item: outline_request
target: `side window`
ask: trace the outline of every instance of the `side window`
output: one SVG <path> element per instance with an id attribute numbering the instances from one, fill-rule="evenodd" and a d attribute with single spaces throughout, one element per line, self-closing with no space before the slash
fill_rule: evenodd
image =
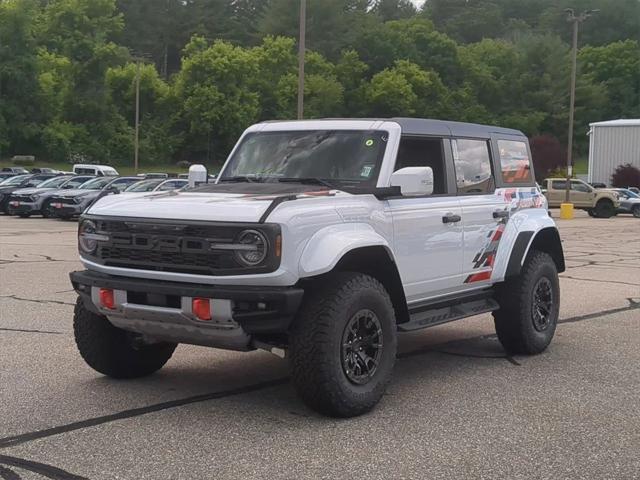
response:
<path id="1" fill-rule="evenodd" d="M 433 194 L 447 194 L 446 181 L 445 162 L 442 143 L 442 139 L 427 137 L 411 137 L 407 136 L 401 138 L 400 144 L 396 160 L 394 171 L 407 167 L 429 167 L 433 170 L 434 182 L 434 187 Z"/>
<path id="2" fill-rule="evenodd" d="M 495 190 L 495 184 L 491 168 L 491 163 L 488 142 L 483 140 L 457 139 L 453 139 L 452 143 L 458 193 L 467 194 L 479 194 L 490 193 Z"/>
<path id="3" fill-rule="evenodd" d="M 591 191 L 590 187 L 589 187 L 583 183 L 579 182 L 572 181 L 571 184 L 571 190 L 572 190 L 584 193 L 590 193 Z"/>
<path id="4" fill-rule="evenodd" d="M 552 189 L 555 190 L 565 190 L 566 188 L 566 181 L 552 181 Z"/>
<path id="5" fill-rule="evenodd" d="M 501 166 L 502 178 L 505 183 L 527 183 L 532 182 L 531 165 L 526 143 L 521 141 L 502 140 L 498 140 L 498 146 Z"/>

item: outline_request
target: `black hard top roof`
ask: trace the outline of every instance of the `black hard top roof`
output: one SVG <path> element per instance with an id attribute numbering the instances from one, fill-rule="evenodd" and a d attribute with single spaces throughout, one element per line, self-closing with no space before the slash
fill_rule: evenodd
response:
<path id="1" fill-rule="evenodd" d="M 488 136 L 492 133 L 507 135 L 524 136 L 522 132 L 518 130 L 494 126 L 441 120 L 396 117 L 387 120 L 394 121 L 400 125 L 404 134 L 415 135 L 447 135 L 458 136 L 481 137 Z"/>

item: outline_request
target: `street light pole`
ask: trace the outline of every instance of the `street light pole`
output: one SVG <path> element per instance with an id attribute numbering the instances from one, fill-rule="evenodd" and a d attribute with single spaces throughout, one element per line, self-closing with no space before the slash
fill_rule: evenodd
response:
<path id="1" fill-rule="evenodd" d="M 298 66 L 298 89 L 297 112 L 297 119 L 303 119 L 304 113 L 304 95 L 305 75 L 304 66 L 305 68 L 306 32 L 306 0 L 301 0 L 300 7 L 299 41 Z"/>
<path id="2" fill-rule="evenodd" d="M 139 163 L 139 127 L 140 93 L 140 60 L 137 58 L 136 65 L 135 94 L 135 125 L 134 148 L 134 171 L 136 175 L 138 173 Z"/>
<path id="3" fill-rule="evenodd" d="M 566 20 L 572 24 L 572 42 L 571 65 L 570 100 L 569 113 L 569 125 L 568 134 L 567 157 L 567 166 L 565 198 L 565 204 L 570 204 L 570 183 L 572 175 L 573 161 L 572 162 L 573 144 L 574 116 L 575 104 L 576 75 L 577 65 L 578 31 L 579 24 L 580 24 L 599 10 L 588 10 L 576 16 L 573 9 L 566 9 L 568 16 Z"/>

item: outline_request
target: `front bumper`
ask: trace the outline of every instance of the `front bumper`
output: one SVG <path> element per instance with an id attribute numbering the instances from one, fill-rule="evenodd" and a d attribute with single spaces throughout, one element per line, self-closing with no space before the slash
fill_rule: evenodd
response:
<path id="1" fill-rule="evenodd" d="M 50 203 L 52 211 L 55 216 L 61 217 L 80 216 L 84 210 L 85 206 L 84 204 L 69 204 L 57 202 L 55 199 Z"/>
<path id="2" fill-rule="evenodd" d="M 105 316 L 117 327 L 136 332 L 155 339 L 237 350 L 251 350 L 253 337 L 286 333 L 300 305 L 304 292 L 301 288 L 288 287 L 214 286 L 112 276 L 86 270 L 73 272 L 69 275 L 74 288 L 79 294 L 88 309 Z M 196 318 L 191 309 L 193 297 L 212 299 L 212 321 L 202 321 Z M 114 290 L 115 305 L 114 309 L 107 309 L 101 305 L 99 298 L 100 287 Z"/>
<path id="3" fill-rule="evenodd" d="M 27 214 L 35 213 L 40 211 L 40 204 L 37 202 L 30 202 L 10 200 L 8 204 L 7 210 L 10 214 L 14 215 Z"/>

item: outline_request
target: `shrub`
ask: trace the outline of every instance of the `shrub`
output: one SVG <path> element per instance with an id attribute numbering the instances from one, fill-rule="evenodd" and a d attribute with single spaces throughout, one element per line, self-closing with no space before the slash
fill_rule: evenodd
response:
<path id="1" fill-rule="evenodd" d="M 640 169 L 630 164 L 626 164 L 624 165 L 619 165 L 611 176 L 611 183 L 613 187 L 624 188 L 631 186 L 636 187 L 640 187 Z"/>
<path id="2" fill-rule="evenodd" d="M 556 137 L 549 135 L 540 135 L 531 137 L 530 144 L 532 155 L 532 160 L 537 178 L 542 179 L 551 176 L 552 172 L 564 170 L 566 177 L 566 150 Z"/>
<path id="3" fill-rule="evenodd" d="M 31 166 L 35 164 L 35 156 L 29 155 L 16 155 L 11 158 L 13 159 L 12 160 L 13 164 L 21 166 Z"/>

